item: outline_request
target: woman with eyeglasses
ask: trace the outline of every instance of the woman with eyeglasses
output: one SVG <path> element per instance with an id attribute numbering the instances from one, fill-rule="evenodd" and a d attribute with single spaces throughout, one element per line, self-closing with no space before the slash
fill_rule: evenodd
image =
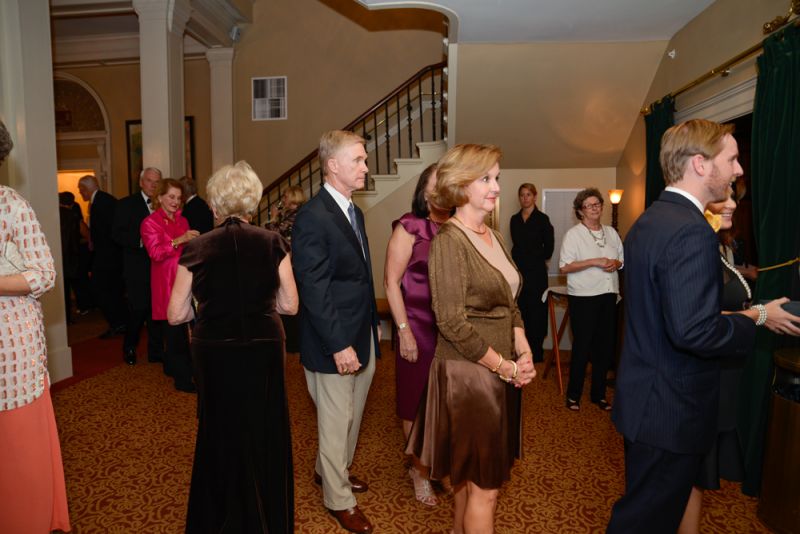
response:
<path id="1" fill-rule="evenodd" d="M 623 244 L 618 234 L 612 227 L 601 224 L 603 197 L 595 187 L 579 191 L 573 203 L 574 212 L 579 222 L 565 234 L 562 243 L 559 262 L 560 272 L 567 275 L 568 302 L 573 339 L 566 407 L 573 412 L 580 409 L 586 366 L 590 358 L 592 362 L 592 382 L 590 396 L 591 401 L 604 411 L 610 411 L 612 406 L 606 399 L 606 374 L 612 360 L 616 331 L 616 304 L 619 291 L 618 271 L 623 265 Z"/>

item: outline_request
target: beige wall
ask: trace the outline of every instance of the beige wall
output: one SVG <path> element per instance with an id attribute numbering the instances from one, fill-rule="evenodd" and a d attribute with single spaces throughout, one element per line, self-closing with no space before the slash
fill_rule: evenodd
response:
<path id="1" fill-rule="evenodd" d="M 107 113 L 110 124 L 111 140 L 111 160 L 110 179 L 112 183 L 111 192 L 119 198 L 128 195 L 128 162 L 127 158 L 125 120 L 141 119 L 139 63 L 126 65 L 64 69 L 57 72 L 66 72 L 84 81 L 98 94 Z M 195 171 L 202 191 L 211 171 L 210 152 L 209 70 L 206 59 L 190 60 L 184 62 L 184 94 L 186 115 L 194 116 L 195 160 Z"/>
<path id="2" fill-rule="evenodd" d="M 547 189 L 581 189 L 595 186 L 603 194 L 607 205 L 604 209 L 602 222 L 609 225 L 611 221 L 611 212 L 607 194 L 608 190 L 615 189 L 616 177 L 616 168 L 603 168 L 542 169 L 501 169 L 500 222 L 500 230 L 510 249 L 511 246 L 510 229 L 510 217 L 520 210 L 517 192 L 519 187 L 523 183 L 528 182 L 535 185 L 539 193 L 536 204 L 538 208 L 542 208 L 542 190 Z"/>
<path id="3" fill-rule="evenodd" d="M 788 3 L 784 0 L 718 0 L 677 33 L 668 44 L 642 105 L 652 102 L 677 89 L 730 59 L 751 46 L 760 42 L 764 37 L 761 31 L 762 24 L 786 12 Z M 617 170 L 618 187 L 625 189 L 625 197 L 620 207 L 620 226 L 624 233 L 644 209 L 645 145 L 645 131 L 643 118 L 639 117 L 628 139 Z M 750 60 L 733 69 L 730 76 L 706 83 L 678 98 L 676 104 L 678 111 L 755 75 L 754 61 Z M 667 52 L 674 49 L 676 53 L 675 59 L 668 58 Z"/>
<path id="4" fill-rule="evenodd" d="M 458 51 L 457 80 L 457 116 L 456 141 L 493 143 L 502 146 L 506 166 L 517 168 L 592 168 L 617 166 L 621 152 L 629 136 L 666 43 L 665 41 L 633 43 L 538 43 L 516 44 L 460 44 Z"/>
<path id="5" fill-rule="evenodd" d="M 344 126 L 423 67 L 442 60 L 442 15 L 430 11 L 414 10 L 384 10 L 370 11 L 349 0 L 258 0 L 253 7 L 253 23 L 244 31 L 234 59 L 235 157 L 249 162 L 267 185 L 316 148 L 321 132 Z M 251 77 L 288 76 L 288 120 L 272 121 L 251 121 Z"/>
<path id="6" fill-rule="evenodd" d="M 509 247 L 511 243 L 509 228 L 509 218 L 519 210 L 517 191 L 519 185 L 525 182 L 531 182 L 539 189 L 540 195 L 537 204 L 541 208 L 541 193 L 542 189 L 564 188 L 571 189 L 575 188 L 596 187 L 603 193 L 607 201 L 607 190 L 615 188 L 616 168 L 577 169 L 501 169 L 501 192 L 499 208 L 500 230 Z M 391 223 L 410 210 L 411 199 L 417 181 L 416 177 L 407 182 L 377 205 L 365 212 L 365 223 L 370 245 L 376 293 L 377 298 L 384 298 L 383 277 L 386 249 L 391 232 Z M 603 222 L 610 225 L 611 215 L 611 208 L 605 208 Z"/>
<path id="7" fill-rule="evenodd" d="M 389 195 L 380 203 L 365 212 L 365 228 L 368 236 L 373 270 L 373 279 L 377 298 L 385 298 L 385 292 L 383 284 L 386 251 L 392 231 L 391 223 L 410 211 L 411 201 L 419 175 L 417 175 Z"/>

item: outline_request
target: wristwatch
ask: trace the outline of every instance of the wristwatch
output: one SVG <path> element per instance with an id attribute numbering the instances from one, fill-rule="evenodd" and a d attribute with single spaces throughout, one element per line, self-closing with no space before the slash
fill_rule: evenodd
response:
<path id="1" fill-rule="evenodd" d="M 403 330 L 407 328 L 408 327 L 408 323 L 406 322 L 404 322 L 397 325 L 397 327 L 398 330 Z"/>

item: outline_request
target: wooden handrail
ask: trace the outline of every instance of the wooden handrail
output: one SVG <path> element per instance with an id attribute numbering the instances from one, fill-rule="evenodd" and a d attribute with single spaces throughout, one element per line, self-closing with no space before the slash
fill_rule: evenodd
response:
<path id="1" fill-rule="evenodd" d="M 367 111 L 363 113 L 357 118 L 344 127 L 343 130 L 348 130 L 352 128 L 357 124 L 370 116 L 374 112 L 387 103 L 403 91 L 411 84 L 428 72 L 440 68 L 446 67 L 447 63 L 445 62 L 440 62 L 423 68 L 374 105 Z"/>
<path id="2" fill-rule="evenodd" d="M 395 98 L 405 90 L 413 83 L 430 71 L 434 71 L 447 66 L 447 62 L 441 62 L 424 67 L 371 107 L 365 112 L 342 128 L 342 130 L 350 130 L 358 124 L 370 117 L 370 115 L 388 103 L 391 99 Z M 262 197 L 268 196 L 270 192 L 277 188 L 289 177 L 301 169 L 306 166 L 318 156 L 318 149 L 314 149 L 296 164 L 263 189 Z"/>

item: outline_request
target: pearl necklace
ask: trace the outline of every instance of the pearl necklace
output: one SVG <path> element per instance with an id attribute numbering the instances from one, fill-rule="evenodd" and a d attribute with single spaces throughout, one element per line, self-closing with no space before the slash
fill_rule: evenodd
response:
<path id="1" fill-rule="evenodd" d="M 719 255 L 722 262 L 728 269 L 734 273 L 739 280 L 741 284 L 745 289 L 747 296 L 747 301 L 751 301 L 752 297 L 750 288 L 743 276 L 736 268 L 729 263 L 723 255 Z"/>
<path id="2" fill-rule="evenodd" d="M 592 230 L 584 224 L 590 234 L 596 245 L 600 248 L 605 247 L 606 243 L 606 237 L 603 225 L 601 225 L 600 231 L 601 235 L 599 237 L 594 233 L 596 232 Z"/>

